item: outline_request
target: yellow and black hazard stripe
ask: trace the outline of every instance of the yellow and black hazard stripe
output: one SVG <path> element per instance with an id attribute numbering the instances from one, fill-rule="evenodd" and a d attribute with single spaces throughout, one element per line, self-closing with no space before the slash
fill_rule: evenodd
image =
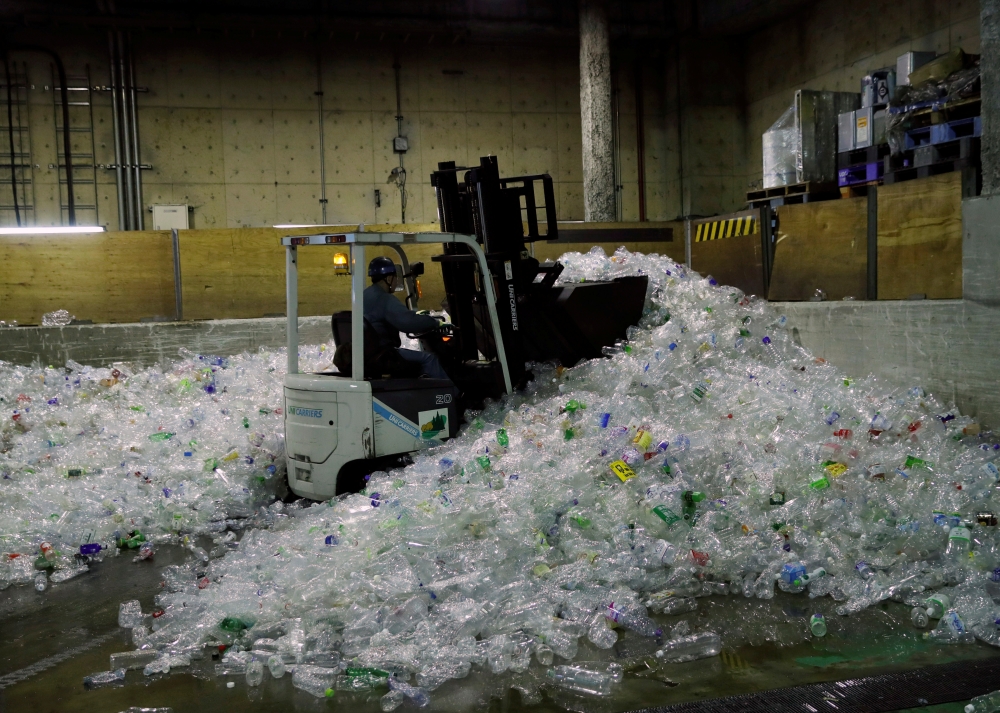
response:
<path id="1" fill-rule="evenodd" d="M 759 232 L 758 220 L 754 215 L 711 222 L 699 223 L 696 228 L 695 242 L 709 241 L 754 234 Z"/>

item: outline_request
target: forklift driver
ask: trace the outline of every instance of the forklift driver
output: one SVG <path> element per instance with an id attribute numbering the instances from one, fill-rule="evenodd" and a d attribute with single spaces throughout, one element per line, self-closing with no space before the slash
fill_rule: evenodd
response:
<path id="1" fill-rule="evenodd" d="M 399 333 L 425 333 L 438 329 L 440 322 L 431 316 L 418 314 L 408 309 L 393 295 L 399 277 L 394 262 L 386 257 L 375 257 L 369 264 L 368 274 L 373 284 L 365 289 L 363 295 L 364 317 L 378 335 L 380 347 L 394 347 L 402 359 L 420 366 L 421 374 L 431 378 L 444 379 L 449 378 L 434 353 L 401 348 Z"/>

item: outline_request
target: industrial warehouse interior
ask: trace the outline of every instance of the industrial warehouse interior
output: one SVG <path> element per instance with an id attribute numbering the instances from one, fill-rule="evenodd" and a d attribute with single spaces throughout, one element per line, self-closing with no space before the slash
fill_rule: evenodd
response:
<path id="1" fill-rule="evenodd" d="M 0 713 L 180 713 L 191 711 L 685 712 L 1000 713 L 1000 0 L 369 0 L 159 0 L 8 0 L 0 5 L 0 695 Z"/>

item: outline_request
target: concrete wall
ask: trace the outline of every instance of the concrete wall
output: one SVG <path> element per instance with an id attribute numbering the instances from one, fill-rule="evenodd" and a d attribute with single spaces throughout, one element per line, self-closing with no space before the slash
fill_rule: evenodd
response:
<path id="1" fill-rule="evenodd" d="M 681 153 L 678 174 L 681 183 L 681 202 L 678 216 L 710 216 L 742 209 L 745 205 L 746 120 L 744 87 L 745 81 L 745 56 L 742 38 L 690 38 L 682 39 L 668 69 L 666 81 L 673 91 L 674 102 L 668 109 L 667 121 L 675 128 L 679 116 Z M 679 106 L 675 93 L 679 85 Z"/>
<path id="2" fill-rule="evenodd" d="M 498 156 L 502 175 L 550 173 L 555 181 L 559 218 L 583 219 L 578 53 L 575 43 L 560 42 L 537 45 L 435 44 L 431 38 L 377 42 L 337 36 L 317 47 L 315 40 L 300 36 L 223 35 L 136 31 L 134 35 L 137 83 L 150 91 L 139 95 L 141 160 L 154 168 L 143 172 L 144 203 L 189 203 L 192 228 L 253 227 L 287 223 L 321 223 L 318 88 L 318 59 L 321 55 L 328 209 L 326 222 L 398 222 L 401 216 L 399 190 L 385 183 L 398 158 L 391 147 L 397 133 L 393 54 L 400 55 L 403 128 L 410 147 L 403 160 L 408 174 L 406 222 L 435 222 L 436 206 L 428 175 L 440 160 L 454 160 L 465 166 L 490 153 Z M 14 61 L 27 63 L 35 225 L 59 225 L 62 221 L 56 171 L 53 91 L 48 57 L 15 51 Z M 667 196 L 671 173 L 665 158 L 669 140 L 664 114 L 662 63 L 656 60 L 644 67 L 647 217 L 653 220 L 676 217 L 675 201 Z M 92 84 L 108 84 L 107 40 L 101 31 L 61 34 L 56 30 L 20 30 L 17 41 L 59 47 L 70 75 L 90 75 Z M 633 70 L 631 63 L 621 69 L 623 220 L 638 218 Z M 81 208 L 78 223 L 98 223 L 115 231 L 118 221 L 114 171 L 97 169 L 97 210 Z M 110 101 L 106 93 L 95 93 L 93 118 L 96 164 L 115 163 Z M 75 160 L 90 163 L 90 134 L 74 133 Z M 93 185 L 78 185 L 77 202 L 83 206 L 95 204 Z M 87 125 L 87 110 L 74 109 L 71 124 Z M 0 209 L 0 225 L 14 224 L 13 211 Z M 381 207 L 376 206 L 374 190 L 381 191 Z M 11 203 L 0 188 L 0 205 Z"/>
<path id="3" fill-rule="evenodd" d="M 762 172 L 762 135 L 791 104 L 796 89 L 860 92 L 860 79 L 872 70 L 894 66 L 898 55 L 910 50 L 946 52 L 959 46 L 967 53 L 979 54 L 979 3 L 975 0 L 822 0 L 807 4 L 806 9 L 785 21 L 772 24 L 746 38 L 747 153 L 745 162 L 747 183 L 760 182 Z"/>
<path id="4" fill-rule="evenodd" d="M 981 305 L 968 300 L 943 300 L 935 301 L 837 302 L 803 302 L 773 303 L 775 309 L 789 316 L 789 323 L 804 346 L 854 376 L 873 374 L 903 388 L 919 385 L 948 405 L 954 404 L 989 427 L 1000 427 L 1000 394 L 995 387 L 1000 365 L 994 335 L 1000 316 L 1000 308 Z M 122 360 L 150 364 L 174 360 L 182 346 L 198 353 L 229 355 L 262 347 L 284 347 L 286 320 L 276 318 L 151 324 L 79 325 L 57 328 L 34 327 L 0 330 L 0 360 L 24 364 L 35 363 L 62 365 L 70 358 L 85 364 L 105 366 Z M 299 318 L 300 343 L 307 346 L 331 341 L 329 317 Z"/>
<path id="5" fill-rule="evenodd" d="M 903 387 L 920 386 L 947 405 L 956 404 L 961 411 L 994 428 L 1000 427 L 1000 394 L 996 387 L 1000 365 L 995 336 L 1000 309 L 965 300 L 936 300 L 932 301 L 836 302 L 802 302 L 772 303 L 775 309 L 787 315 L 803 346 L 852 375 L 864 376 L 870 373 Z"/>
<path id="6" fill-rule="evenodd" d="M 69 358 L 85 365 L 107 366 L 117 362 L 126 361 L 149 365 L 175 361 L 182 347 L 201 354 L 231 355 L 264 347 L 278 348 L 286 345 L 286 321 L 283 317 L 258 319 L 226 320 L 168 323 L 136 323 L 97 325 L 74 325 L 63 327 L 27 327 L 0 330 L 0 360 L 18 364 L 64 365 Z M 299 345 L 315 345 L 330 342 L 332 338 L 330 317 L 321 316 L 299 318 Z"/>

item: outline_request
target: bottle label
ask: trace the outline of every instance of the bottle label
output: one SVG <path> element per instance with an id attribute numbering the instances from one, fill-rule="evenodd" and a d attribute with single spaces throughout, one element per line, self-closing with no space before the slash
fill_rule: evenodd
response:
<path id="1" fill-rule="evenodd" d="M 848 466 L 842 463 L 835 462 L 825 466 L 825 470 L 833 477 L 837 477 L 839 476 L 848 470 Z"/>
<path id="2" fill-rule="evenodd" d="M 965 527 L 955 527 L 950 530 L 949 537 L 950 540 L 958 540 L 966 542 L 969 542 L 970 538 L 970 533 Z"/>
<path id="3" fill-rule="evenodd" d="M 1000 480 L 1000 469 L 993 463 L 985 463 L 980 469 L 989 477 L 995 480 L 995 481 Z"/>
<path id="4" fill-rule="evenodd" d="M 952 610 L 946 613 L 945 618 L 946 625 L 956 634 L 964 634 L 966 630 L 964 623 L 956 612 Z"/>
<path id="5" fill-rule="evenodd" d="M 662 505 L 658 505 L 652 509 L 652 512 L 669 526 L 671 526 L 681 520 L 679 516 L 667 507 Z"/>
<path id="6" fill-rule="evenodd" d="M 616 460 L 609 464 L 609 467 L 614 474 L 624 483 L 636 475 L 629 465 L 622 460 Z"/>
<path id="7" fill-rule="evenodd" d="M 641 450 L 644 451 L 648 450 L 652 443 L 652 436 L 647 431 L 639 430 L 633 442 L 634 444 L 638 445 Z"/>

